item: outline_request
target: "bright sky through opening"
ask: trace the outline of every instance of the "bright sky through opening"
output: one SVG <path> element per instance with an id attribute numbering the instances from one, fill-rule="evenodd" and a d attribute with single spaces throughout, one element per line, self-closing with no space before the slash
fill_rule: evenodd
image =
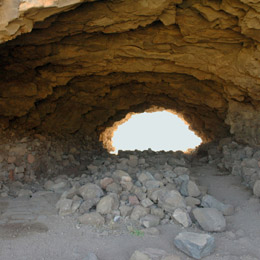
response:
<path id="1" fill-rule="evenodd" d="M 159 112 L 136 114 L 132 116 L 129 120 L 118 127 L 113 136 L 112 141 L 117 153 L 120 150 L 146 150 L 150 148 L 155 151 L 171 151 L 169 150 L 175 151 L 180 150 L 185 151 L 190 148 L 194 148 L 200 144 L 203 141 L 191 131 L 189 130 L 187 125 L 178 116 L 166 111 Z"/>

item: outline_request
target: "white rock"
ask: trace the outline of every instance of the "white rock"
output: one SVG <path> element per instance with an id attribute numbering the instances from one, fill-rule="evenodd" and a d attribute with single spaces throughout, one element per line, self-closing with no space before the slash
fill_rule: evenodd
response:
<path id="1" fill-rule="evenodd" d="M 186 228 L 189 227 L 192 223 L 192 222 L 189 215 L 186 210 L 178 208 L 178 209 L 175 210 L 172 216 L 174 219 L 184 227 Z"/>

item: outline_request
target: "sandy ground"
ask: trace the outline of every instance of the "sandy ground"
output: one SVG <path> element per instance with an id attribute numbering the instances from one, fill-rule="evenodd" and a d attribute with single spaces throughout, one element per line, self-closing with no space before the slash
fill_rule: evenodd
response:
<path id="1" fill-rule="evenodd" d="M 78 224 L 76 217 L 66 217 L 62 218 L 57 216 L 55 206 L 57 197 L 51 193 L 39 193 L 34 195 L 31 199 L 20 198 L 14 199 L 0 199 L 0 260 L 83 260 L 89 252 L 95 253 L 100 260 L 128 260 L 134 251 L 138 249 L 150 247 L 163 249 L 170 253 L 178 255 L 183 259 L 191 259 L 176 249 L 173 244 L 173 240 L 176 235 L 185 229 L 177 225 L 173 224 L 158 226 L 162 234 L 153 236 L 149 235 L 137 236 L 121 228 L 114 227 L 113 232 L 103 228 L 99 230 Z M 214 166 L 204 165 L 197 165 L 192 168 L 192 174 L 197 177 L 198 183 L 208 187 L 208 193 L 212 195 L 223 202 L 234 205 L 236 209 L 233 216 L 226 217 L 227 221 L 227 231 L 220 233 L 213 233 L 216 240 L 216 250 L 212 255 L 204 258 L 206 260 L 253 260 L 260 259 L 260 200 L 252 196 L 252 192 L 241 185 L 240 179 L 234 176 L 221 174 Z M 201 232 L 198 228 L 191 227 L 185 230 Z"/>

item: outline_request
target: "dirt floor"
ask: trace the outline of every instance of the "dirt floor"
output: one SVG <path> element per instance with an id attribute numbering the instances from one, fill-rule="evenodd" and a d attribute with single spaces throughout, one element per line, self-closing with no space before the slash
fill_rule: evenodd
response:
<path id="1" fill-rule="evenodd" d="M 35 192 L 32 197 L 4 198 L 0 198 L 0 260 L 84 260 L 89 252 L 95 253 L 100 260 L 128 260 L 135 250 L 149 247 L 162 249 L 170 253 L 178 255 L 182 259 L 191 259 L 177 249 L 173 243 L 175 236 L 185 228 L 175 224 L 159 225 L 160 235 L 143 235 L 133 234 L 121 226 L 105 227 L 98 229 L 79 224 L 76 217 L 59 217 L 55 208 L 58 196 L 51 192 Z M 245 188 L 238 177 L 221 173 L 214 165 L 196 164 L 191 169 L 192 174 L 197 178 L 197 183 L 208 187 L 208 193 L 224 203 L 232 204 L 235 208 L 235 214 L 227 217 L 227 231 L 220 233 L 213 233 L 216 240 L 216 248 L 213 254 L 203 259 L 208 260 L 255 260 L 260 259 L 260 204 L 258 199 L 252 195 L 252 191 Z M 194 226 L 186 229 L 190 231 L 203 232 Z"/>

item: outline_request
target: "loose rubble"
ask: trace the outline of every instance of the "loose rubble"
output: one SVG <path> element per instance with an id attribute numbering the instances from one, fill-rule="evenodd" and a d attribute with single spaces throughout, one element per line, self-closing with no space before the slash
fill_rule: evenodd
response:
<path id="1" fill-rule="evenodd" d="M 83 148 L 88 146 L 87 142 L 83 145 L 72 142 L 66 148 L 60 143 L 36 134 L 33 138 L 23 138 L 11 145 L 6 144 L 1 146 L 3 152 L 0 156 L 0 197 L 25 197 L 29 199 L 39 192 L 45 192 L 53 194 L 59 198 L 56 204 L 57 213 L 62 217 L 71 216 L 76 217 L 80 225 L 88 225 L 100 228 L 122 225 L 128 230 L 138 230 L 144 234 L 157 235 L 161 232 L 157 227 L 166 224 L 174 224 L 186 229 L 195 227 L 208 232 L 222 232 L 226 230 L 226 216 L 234 215 L 235 211 L 233 206 L 222 202 L 207 193 L 207 187 L 200 186 L 192 174 L 192 164 L 194 160 L 201 163 L 215 164 L 221 169 L 242 177 L 244 184 L 252 188 L 253 193 L 256 197 L 260 197 L 260 153 L 257 149 L 241 145 L 231 140 L 221 140 L 218 144 L 214 143 L 203 145 L 193 154 L 187 154 L 180 152 L 161 152 L 155 153 L 150 150 L 142 152 L 136 151 L 121 152 L 117 155 L 112 155 L 100 150 L 96 157 L 94 153 L 86 153 Z M 178 234 L 174 243 L 178 248 L 194 258 L 198 259 L 211 253 L 214 247 L 214 236 L 204 234 L 187 232 Z M 131 259 L 136 259 L 145 252 L 137 252 Z M 67 170 L 72 171 L 73 168 L 77 174 L 67 174 Z M 47 168 L 42 170 L 43 162 L 47 163 Z M 148 254 L 147 259 L 154 259 Z M 161 259 L 172 259 L 167 256 Z M 47 175 L 42 174 L 47 169 Z"/>

